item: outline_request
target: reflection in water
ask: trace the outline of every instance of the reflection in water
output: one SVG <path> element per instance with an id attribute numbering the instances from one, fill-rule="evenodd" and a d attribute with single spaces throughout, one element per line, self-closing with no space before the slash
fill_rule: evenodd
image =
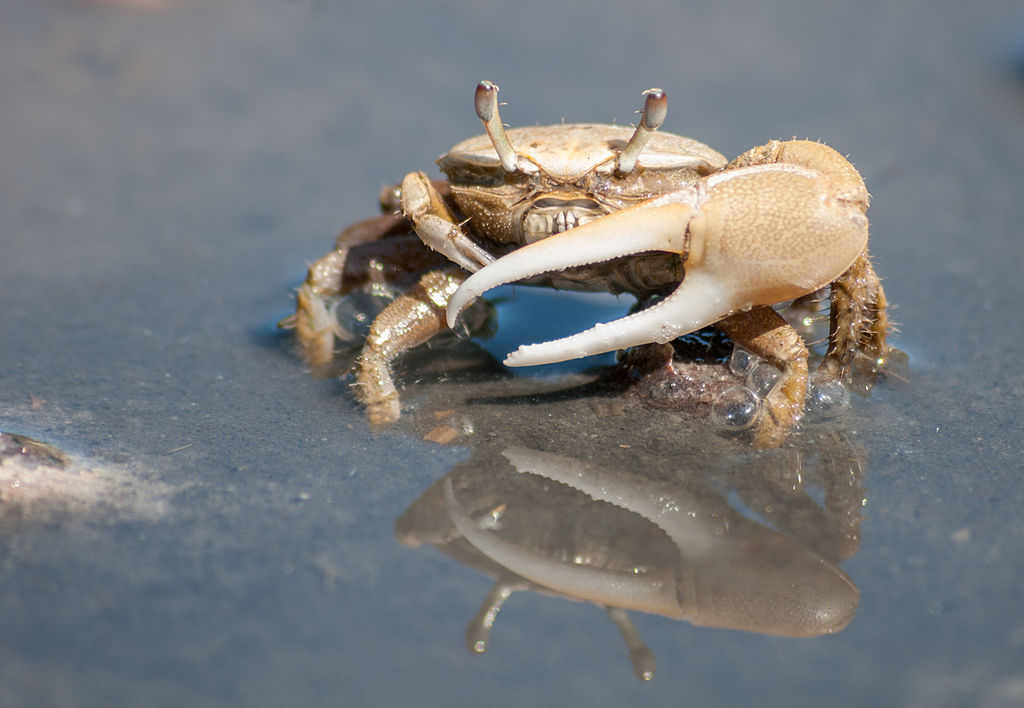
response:
<path id="1" fill-rule="evenodd" d="M 461 464 L 426 490 L 395 523 L 399 541 L 412 547 L 427 544 L 496 580 L 466 635 L 470 652 L 485 652 L 496 614 L 513 591 L 525 590 L 593 602 L 606 608 L 627 644 L 637 678 L 652 679 L 656 662 L 625 612 L 638 610 L 708 626 L 795 637 L 811 637 L 840 631 L 852 620 L 860 597 L 854 582 L 835 564 L 857 551 L 862 493 L 860 460 L 843 437 L 828 433 L 802 448 L 747 459 L 748 464 L 720 473 L 699 469 L 635 469 L 635 465 L 617 463 L 613 454 L 590 453 L 600 464 L 517 445 L 477 446 L 470 461 Z M 811 492 L 812 485 L 824 490 L 820 504 Z"/>

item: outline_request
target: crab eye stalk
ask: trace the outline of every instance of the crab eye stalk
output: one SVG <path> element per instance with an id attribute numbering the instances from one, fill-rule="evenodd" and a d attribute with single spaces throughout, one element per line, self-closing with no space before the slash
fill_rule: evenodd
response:
<path id="1" fill-rule="evenodd" d="M 616 158 L 616 172 L 620 174 L 628 174 L 635 169 L 639 155 L 653 134 L 663 123 L 667 113 L 667 96 L 663 90 L 656 88 L 651 88 L 644 92 L 645 102 L 641 118 L 632 137 Z"/>
<path id="2" fill-rule="evenodd" d="M 480 82 L 476 88 L 474 102 L 476 114 L 484 124 L 487 133 L 496 151 L 501 164 L 505 171 L 511 173 L 516 171 L 519 163 L 519 156 L 509 140 L 501 120 L 498 108 L 497 95 L 499 87 L 491 82 L 485 80 Z"/>

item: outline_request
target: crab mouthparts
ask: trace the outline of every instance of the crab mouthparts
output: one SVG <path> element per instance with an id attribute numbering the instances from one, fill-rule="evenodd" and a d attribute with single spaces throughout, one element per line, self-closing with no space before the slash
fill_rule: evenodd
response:
<path id="1" fill-rule="evenodd" d="M 687 227 L 697 195 L 689 190 L 683 190 L 657 200 L 609 214 L 591 222 L 528 245 L 508 254 L 470 276 L 452 296 L 447 307 L 447 323 L 453 327 L 462 310 L 476 298 L 498 286 L 549 272 L 606 261 L 623 256 L 655 251 L 685 254 L 690 246 Z M 653 342 L 665 342 L 708 325 L 731 313 L 736 307 L 728 289 L 714 273 L 698 268 L 688 269 L 682 284 L 669 296 L 649 308 L 613 321 L 599 324 L 583 332 L 557 340 L 521 347 L 507 357 L 504 363 L 510 366 L 525 366 L 559 362 Z M 692 265 L 700 265 L 691 252 Z"/>
<path id="2" fill-rule="evenodd" d="M 590 222 L 606 213 L 599 203 L 591 199 L 570 199 L 546 198 L 535 201 L 527 210 L 521 220 L 520 233 L 524 242 L 528 244 L 542 240 L 552 235 L 564 232 Z"/>

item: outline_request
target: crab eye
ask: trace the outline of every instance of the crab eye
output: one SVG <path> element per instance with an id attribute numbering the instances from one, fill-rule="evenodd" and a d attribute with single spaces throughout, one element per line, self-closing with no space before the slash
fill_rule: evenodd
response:
<path id="1" fill-rule="evenodd" d="M 485 80 L 480 82 L 475 90 L 474 105 L 478 117 L 484 124 L 487 133 L 497 153 L 502 166 L 506 172 L 515 172 L 520 161 L 519 155 L 509 140 L 501 120 L 498 108 L 497 94 L 499 90 L 497 85 Z"/>
<path id="2" fill-rule="evenodd" d="M 667 97 L 664 91 L 655 87 L 644 92 L 645 102 L 640 120 L 632 137 L 616 158 L 616 172 L 620 174 L 630 173 L 635 169 L 639 155 L 656 130 L 662 125 L 667 113 Z"/>

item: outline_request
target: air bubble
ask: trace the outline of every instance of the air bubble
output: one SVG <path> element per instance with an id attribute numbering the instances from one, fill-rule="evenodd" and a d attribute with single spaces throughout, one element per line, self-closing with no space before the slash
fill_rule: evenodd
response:
<path id="1" fill-rule="evenodd" d="M 745 382 L 747 387 L 751 389 L 755 394 L 761 397 L 767 396 L 775 386 L 781 376 L 781 371 L 775 366 L 763 360 L 758 360 L 748 373 Z"/>
<path id="2" fill-rule="evenodd" d="M 366 338 L 373 321 L 376 317 L 390 302 L 390 298 L 364 293 L 353 293 L 340 298 L 334 306 L 334 315 L 338 324 L 338 337 L 344 342 L 360 342 Z"/>
<path id="3" fill-rule="evenodd" d="M 848 389 L 839 380 L 828 380 L 816 381 L 812 379 L 808 393 L 808 410 L 820 418 L 833 418 L 844 412 L 850 406 L 850 397 Z"/>
<path id="4" fill-rule="evenodd" d="M 748 351 L 736 345 L 729 360 L 729 368 L 732 373 L 739 377 L 745 377 L 760 359 L 755 355 Z"/>
<path id="5" fill-rule="evenodd" d="M 748 429 L 755 424 L 759 416 L 761 408 L 758 396 L 750 389 L 744 386 L 733 386 L 718 394 L 712 403 L 711 416 L 715 424 L 721 428 L 730 431 L 739 431 Z"/>

